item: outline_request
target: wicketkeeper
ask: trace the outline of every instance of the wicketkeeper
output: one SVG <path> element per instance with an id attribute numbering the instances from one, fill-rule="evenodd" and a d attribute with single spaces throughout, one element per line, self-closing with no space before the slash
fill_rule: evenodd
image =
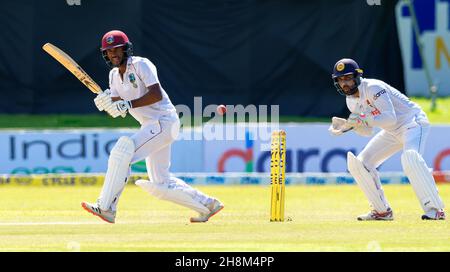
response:
<path id="1" fill-rule="evenodd" d="M 82 202 L 82 207 L 91 213 L 110 223 L 115 223 L 117 205 L 130 173 L 130 165 L 145 158 L 149 180 L 137 180 L 136 184 L 152 195 L 160 199 L 167 200 L 186 207 L 198 212 L 200 216 L 191 218 L 190 222 L 205 222 L 224 207 L 220 201 L 193 188 L 180 179 L 171 176 L 169 172 L 171 151 L 171 145 L 176 139 L 179 133 L 180 122 L 174 106 L 159 82 L 155 65 L 146 58 L 133 56 L 132 45 L 125 33 L 115 30 L 107 33 L 103 36 L 101 50 L 103 58 L 112 69 L 109 74 L 109 88 L 94 99 L 95 104 L 100 111 L 105 111 L 114 118 L 119 116 L 124 117 L 129 113 L 140 123 L 141 127 L 139 131 L 130 137 L 123 136 L 117 142 L 111 151 L 104 183 L 101 193 L 95 204 Z"/>
<path id="2" fill-rule="evenodd" d="M 362 78 L 363 72 L 355 61 L 351 59 L 341 59 L 334 66 L 332 77 L 334 85 L 339 93 L 346 96 L 346 103 L 351 113 L 348 119 L 333 117 L 330 131 L 335 135 L 340 135 L 350 129 L 363 136 L 371 136 L 373 127 L 378 127 L 382 130 L 376 134 L 357 157 L 349 151 L 347 155 L 348 169 L 367 198 L 373 210 L 369 213 L 357 217 L 358 220 L 393 220 L 393 212 L 384 194 L 377 169 L 381 164 L 402 149 L 401 161 L 402 167 L 412 186 L 424 212 L 422 220 L 445 220 L 444 204 L 439 195 L 433 176 L 422 156 L 430 124 L 424 111 L 417 105 L 393 87 L 380 80 Z"/>

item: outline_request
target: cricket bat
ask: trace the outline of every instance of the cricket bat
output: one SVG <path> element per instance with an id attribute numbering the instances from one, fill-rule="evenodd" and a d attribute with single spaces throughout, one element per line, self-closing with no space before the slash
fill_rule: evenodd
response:
<path id="1" fill-rule="evenodd" d="M 57 47 L 50 43 L 47 43 L 41 48 L 54 58 L 60 63 L 74 75 L 88 88 L 93 92 L 97 94 L 102 93 L 102 89 L 72 58 L 63 51 Z"/>

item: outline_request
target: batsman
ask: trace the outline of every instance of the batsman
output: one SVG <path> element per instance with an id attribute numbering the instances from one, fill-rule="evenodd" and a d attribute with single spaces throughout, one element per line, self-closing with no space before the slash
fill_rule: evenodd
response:
<path id="1" fill-rule="evenodd" d="M 118 139 L 111 151 L 108 161 L 108 166 L 100 196 L 95 204 L 82 202 L 82 207 L 89 212 L 110 223 L 115 223 L 117 207 L 120 198 L 130 174 L 130 165 L 138 161 L 145 159 L 149 180 L 137 180 L 136 184 L 155 197 L 178 204 L 198 212 L 200 216 L 191 218 L 190 222 L 205 222 L 224 207 L 220 201 L 203 193 L 187 184 L 169 173 L 171 150 L 171 145 L 176 139 L 179 133 L 180 122 L 174 106 L 159 81 L 155 65 L 147 58 L 133 56 L 132 44 L 125 33 L 114 29 L 104 35 L 101 42 L 101 53 L 108 66 L 112 68 L 109 74 L 109 88 L 97 96 L 94 101 L 99 111 L 104 111 L 114 118 L 121 117 L 131 114 L 141 125 L 140 130 L 130 137 L 124 136 Z"/>
<path id="2" fill-rule="evenodd" d="M 357 217 L 359 221 L 378 220 L 394 220 L 393 211 L 384 194 L 377 169 L 386 160 L 397 152 L 402 151 L 401 158 L 401 163 L 405 174 L 408 178 L 424 212 L 421 218 L 425 220 L 445 220 L 444 204 L 439 195 L 438 190 L 431 172 L 422 156 L 430 124 L 425 113 L 417 104 L 393 87 L 380 80 L 362 78 L 363 71 L 353 59 L 341 59 L 334 66 L 332 77 L 334 84 L 339 94 L 346 96 L 346 103 L 351 113 L 348 119 L 333 117 L 330 131 L 335 135 L 341 135 L 346 131 L 352 130 L 363 136 L 371 136 L 373 127 L 382 128 L 369 142 L 358 156 L 348 151 L 347 158 L 348 170 L 364 193 L 373 209 L 368 213 Z"/>

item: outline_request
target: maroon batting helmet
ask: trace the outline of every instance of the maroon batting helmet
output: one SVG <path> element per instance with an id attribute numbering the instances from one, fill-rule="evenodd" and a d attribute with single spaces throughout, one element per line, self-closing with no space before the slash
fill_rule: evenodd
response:
<path id="1" fill-rule="evenodd" d="M 119 47 L 124 47 L 124 53 L 125 57 L 124 58 L 120 64 L 123 64 L 127 59 L 129 57 L 133 55 L 133 49 L 132 44 L 129 40 L 127 36 L 124 32 L 117 30 L 113 30 L 108 32 L 103 36 L 100 49 L 102 53 L 102 55 L 108 66 L 112 67 L 112 63 L 111 62 L 107 56 L 107 54 L 106 50 L 109 49 Z"/>

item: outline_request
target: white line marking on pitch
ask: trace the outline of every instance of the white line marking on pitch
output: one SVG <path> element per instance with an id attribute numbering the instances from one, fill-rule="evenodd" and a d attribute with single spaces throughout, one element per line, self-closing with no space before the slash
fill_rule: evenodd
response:
<path id="1" fill-rule="evenodd" d="M 2 222 L 4 223 L 0 223 L 0 226 L 30 226 L 49 225 L 95 225 L 102 224 L 102 222 Z"/>

